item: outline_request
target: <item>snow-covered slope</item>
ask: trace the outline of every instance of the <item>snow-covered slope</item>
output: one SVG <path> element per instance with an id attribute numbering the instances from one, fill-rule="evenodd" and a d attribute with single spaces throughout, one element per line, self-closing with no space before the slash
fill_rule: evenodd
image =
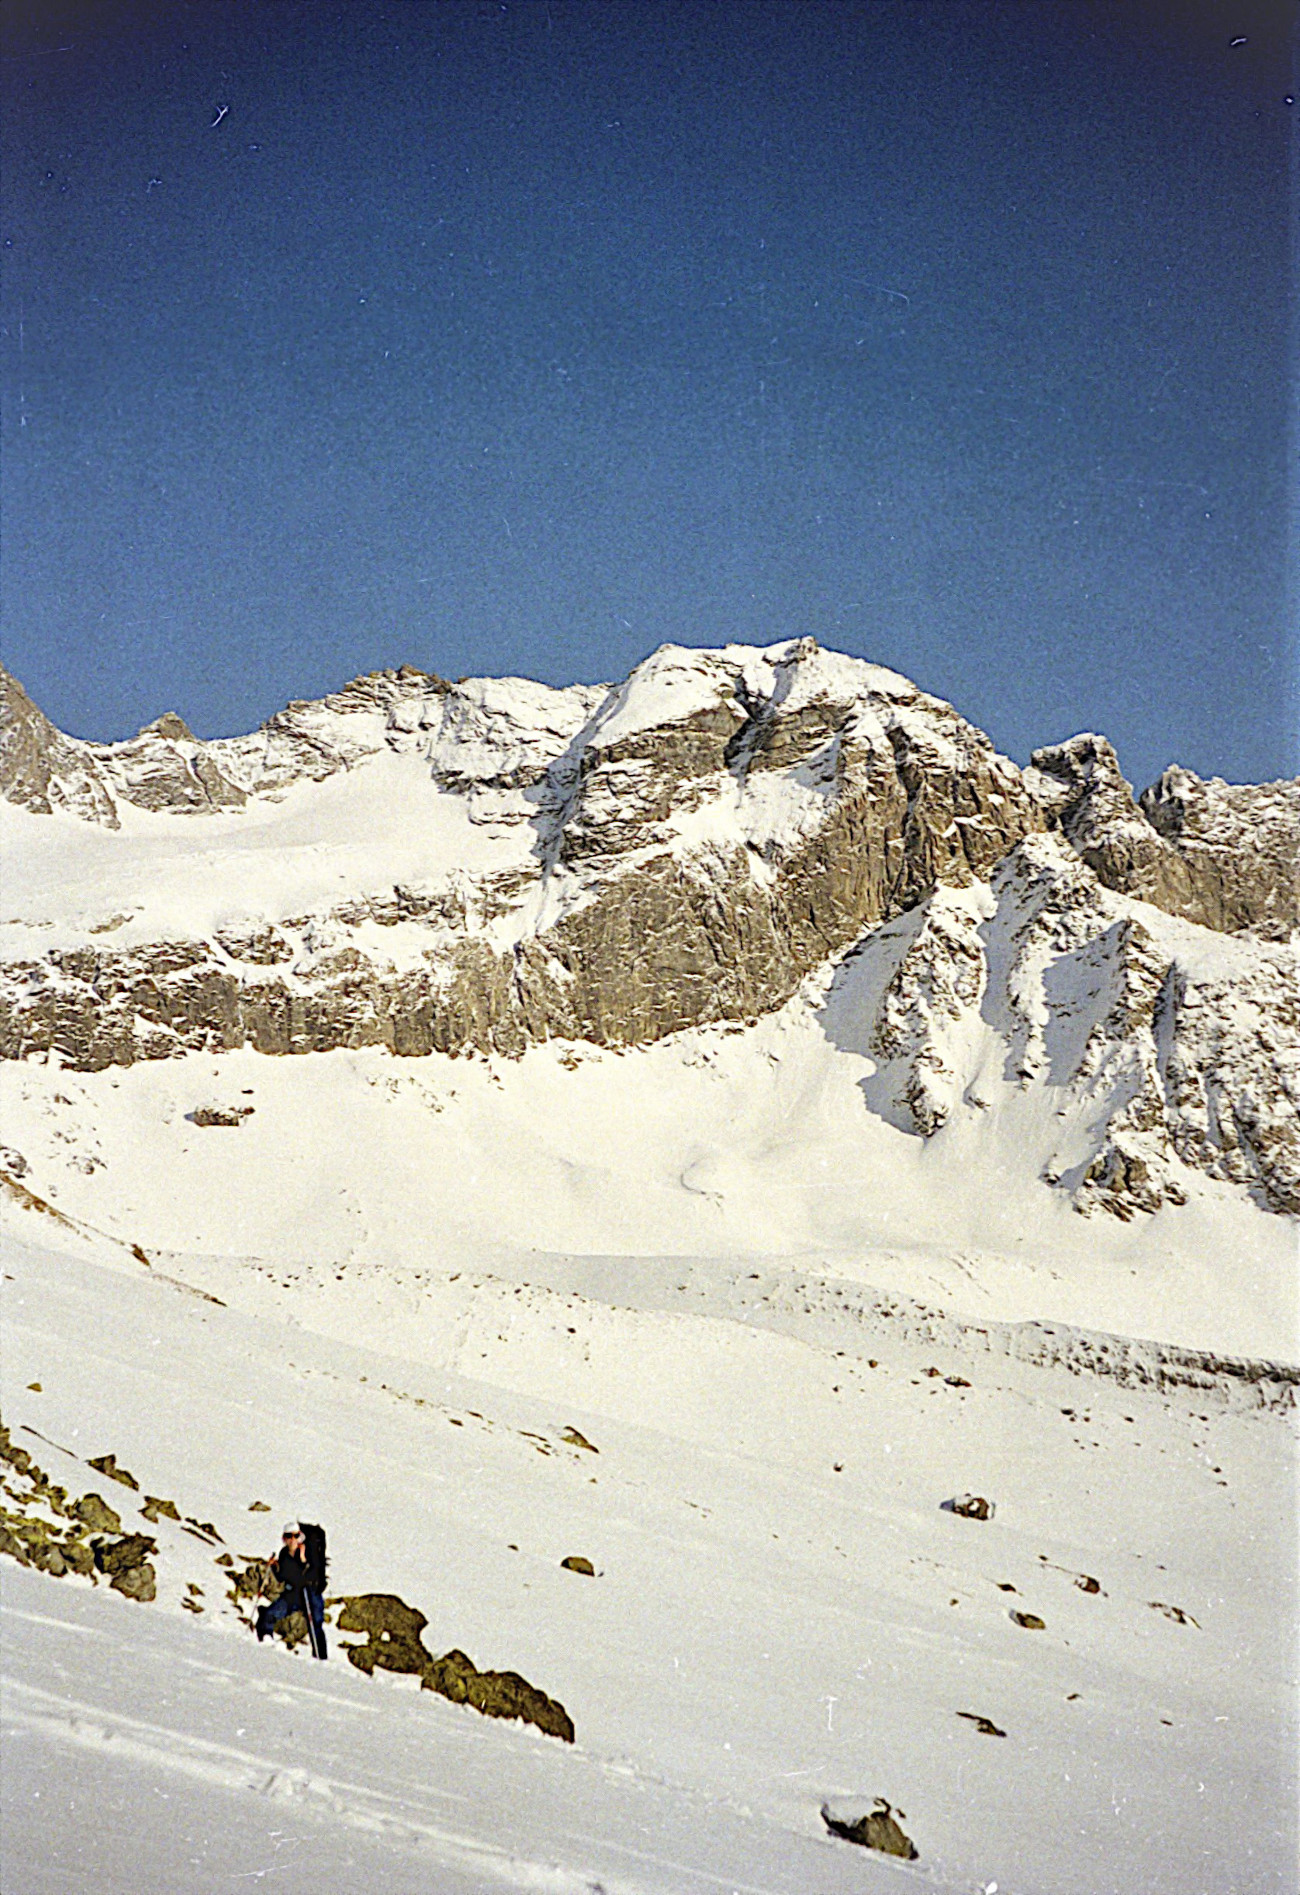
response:
<path id="1" fill-rule="evenodd" d="M 267 1272 L 174 1257 L 151 1265 L 26 1212 L 6 1244 L 3 1404 L 12 1440 L 69 1498 L 93 1494 L 155 1543 L 156 1600 L 140 1604 L 73 1574 L 57 1579 L 3 1560 L 6 1886 L 34 1895 L 80 1887 L 200 1895 L 262 1879 L 292 1895 L 366 1887 L 455 1895 L 501 1887 L 630 1895 L 808 1895 L 907 1888 L 1061 1895 L 1284 1895 L 1294 1868 L 1292 1648 L 1277 1633 L 1294 1615 L 1295 1569 L 1277 1522 L 1293 1504 L 1289 1382 L 1184 1366 L 1064 1332 L 1003 1336 L 841 1285 L 729 1267 L 551 1265 L 527 1281 L 481 1269 L 378 1281 L 365 1266 Z M 334 1593 L 391 1591 L 425 1612 L 429 1646 L 520 1671 L 564 1702 L 577 1730 L 574 1747 L 415 1690 L 415 1682 L 256 1646 L 228 1594 L 232 1561 L 265 1551 L 292 1512 L 328 1521 Z M 906 1867 L 831 1838 L 819 1813 L 828 1798 L 891 1802 L 920 1857 Z M 4 1507 L 64 1527 L 10 1465 Z M 995 1503 L 983 1523 L 944 1509 L 966 1489 Z M 136 1490 L 89 1466 L 110 1453 Z M 594 1579 L 561 1568 L 571 1554 L 590 1560 Z"/>

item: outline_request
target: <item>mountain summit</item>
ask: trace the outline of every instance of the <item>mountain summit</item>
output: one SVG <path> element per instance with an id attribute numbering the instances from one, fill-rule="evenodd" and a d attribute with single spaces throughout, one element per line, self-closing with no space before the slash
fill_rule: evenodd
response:
<path id="1" fill-rule="evenodd" d="M 0 1054 L 12 1061 L 43 1055 L 83 1073 L 210 1053 L 304 1054 L 375 1047 L 403 1056 L 480 1054 L 517 1061 L 544 1044 L 622 1052 L 708 1029 L 748 1032 L 795 1006 L 855 1065 L 864 1116 L 928 1145 L 959 1126 L 1010 1129 L 1041 1184 L 1080 1210 L 1130 1218 L 1186 1201 L 1193 1180 L 1219 1180 L 1271 1213 L 1300 1213 L 1300 1007 L 1296 960 L 1300 783 L 1233 787 L 1174 767 L 1136 801 L 1105 738 L 1086 734 L 1038 751 L 1023 771 L 953 709 L 895 673 L 797 639 L 765 648 L 660 648 L 619 684 L 554 690 L 519 679 L 446 681 L 408 667 L 366 675 L 319 702 L 292 704 L 251 735 L 203 743 L 171 712 L 123 744 L 89 744 L 63 736 L 6 675 L 0 743 L 7 890 L 0 973 Z"/>

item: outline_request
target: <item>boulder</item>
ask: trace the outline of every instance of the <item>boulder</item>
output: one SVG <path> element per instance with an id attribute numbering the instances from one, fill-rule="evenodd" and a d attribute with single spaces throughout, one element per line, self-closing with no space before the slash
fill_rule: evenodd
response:
<path id="1" fill-rule="evenodd" d="M 394 1595 L 367 1594 L 347 1598 L 337 1621 L 339 1632 L 365 1633 L 367 1642 L 345 1646 L 349 1662 L 371 1676 L 376 1667 L 404 1674 L 424 1675 L 432 1663 L 432 1656 L 423 1645 L 421 1635 L 428 1622 L 426 1616 Z"/>
<path id="2" fill-rule="evenodd" d="M 156 1597 L 156 1581 L 155 1568 L 146 1560 L 139 1565 L 113 1575 L 110 1581 L 110 1588 L 139 1603 L 151 1603 Z"/>
<path id="3" fill-rule="evenodd" d="M 995 1503 L 983 1497 L 966 1493 L 942 1503 L 943 1510 L 950 1511 L 964 1518 L 982 1521 L 992 1520 L 995 1513 Z"/>
<path id="4" fill-rule="evenodd" d="M 591 1562 L 583 1556 L 567 1556 L 561 1562 L 562 1569 L 586 1576 L 595 1576 L 595 1570 Z"/>
<path id="5" fill-rule="evenodd" d="M 68 1512 L 93 1533 L 116 1534 L 121 1532 L 121 1518 L 98 1494 L 88 1493 L 73 1503 Z"/>
<path id="6" fill-rule="evenodd" d="M 822 1804 L 821 1815 L 832 1833 L 852 1843 L 907 1860 L 918 1860 L 918 1852 L 911 1840 L 902 1830 L 890 1805 L 880 1797 L 868 1806 L 862 1799 L 842 1798 Z"/>
<path id="7" fill-rule="evenodd" d="M 129 1598 L 142 1603 L 152 1602 L 156 1596 L 156 1574 L 148 1556 L 157 1551 L 157 1542 L 149 1536 L 134 1533 L 111 1542 L 100 1539 L 93 1540 L 90 1552 L 94 1567 L 109 1577 L 111 1588 Z"/>

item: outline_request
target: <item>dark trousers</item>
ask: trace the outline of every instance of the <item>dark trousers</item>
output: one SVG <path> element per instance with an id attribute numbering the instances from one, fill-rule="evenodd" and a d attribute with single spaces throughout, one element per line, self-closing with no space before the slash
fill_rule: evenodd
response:
<path id="1" fill-rule="evenodd" d="M 324 1603 L 322 1594 L 309 1587 L 299 1592 L 285 1590 L 275 1601 L 259 1608 L 256 1627 L 259 1640 L 269 1634 L 277 1624 L 294 1612 L 303 1612 L 307 1618 L 309 1635 L 313 1656 L 324 1661 L 327 1655 L 323 1623 Z"/>

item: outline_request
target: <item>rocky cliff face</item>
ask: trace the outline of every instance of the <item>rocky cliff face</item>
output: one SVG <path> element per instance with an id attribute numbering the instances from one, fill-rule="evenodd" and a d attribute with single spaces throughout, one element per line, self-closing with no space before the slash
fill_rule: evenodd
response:
<path id="1" fill-rule="evenodd" d="M 1296 921 L 1297 785 L 1240 790 L 1171 770 L 1137 805 L 1106 740 L 1086 736 L 1038 753 L 1023 773 L 952 709 L 896 674 L 795 641 L 766 649 L 659 650 L 620 685 L 555 691 L 519 680 L 444 681 L 409 668 L 367 676 L 319 703 L 291 705 L 252 736 L 202 744 L 171 714 L 122 745 L 88 745 L 62 737 L 10 680 L 0 741 L 0 789 L 25 811 L 15 848 L 76 863 L 49 918 L 51 875 L 33 871 L 28 912 L 5 928 L 0 976 L 0 1056 L 51 1054 L 81 1069 L 246 1045 L 275 1054 L 381 1044 L 402 1055 L 475 1051 L 514 1055 L 548 1037 L 625 1047 L 717 1021 L 748 1022 L 783 1005 L 811 973 L 909 916 L 909 947 L 883 989 L 866 1039 L 883 1076 L 881 1102 L 926 1137 L 970 1104 L 961 1048 L 990 1020 L 1019 1083 L 1051 1082 L 1099 1101 L 1092 1144 L 1055 1171 L 1080 1207 L 1131 1212 L 1177 1198 L 1180 1163 L 1244 1184 L 1275 1209 L 1300 1210 L 1295 1144 L 1294 957 L 1250 945 L 1232 966 L 1158 944 L 1126 896 L 1211 928 L 1281 938 Z M 1087 1036 L 1074 1029 L 1079 969 L 1088 970 Z M 357 846 L 336 871 L 329 853 L 345 832 Z M 75 850 L 73 830 L 119 831 Z M 1272 1044 L 1270 1075 L 1249 1070 Z M 390 857 L 408 872 L 384 882 Z"/>
<path id="2" fill-rule="evenodd" d="M 0 667 L 0 791 L 8 802 L 41 815 L 49 815 L 56 809 L 113 828 L 119 827 L 114 801 L 89 753 L 90 747 L 62 735 L 33 703 L 19 682 Z"/>
<path id="3" fill-rule="evenodd" d="M 1264 939 L 1287 941 L 1300 925 L 1300 782 L 1234 786 L 1216 778 L 1207 782 L 1179 766 L 1170 769 L 1136 801 L 1112 747 L 1104 737 L 1086 734 L 1035 752 L 1025 782 L 1051 819 L 1106 886 L 1218 931 L 1252 933 Z"/>

